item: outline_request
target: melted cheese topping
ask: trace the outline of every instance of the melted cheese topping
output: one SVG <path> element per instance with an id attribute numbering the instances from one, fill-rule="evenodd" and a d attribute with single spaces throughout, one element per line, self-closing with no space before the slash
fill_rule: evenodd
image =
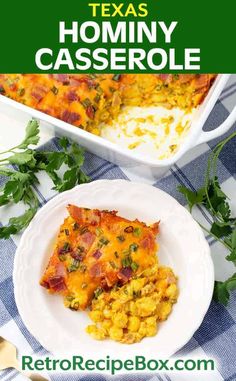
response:
<path id="1" fill-rule="evenodd" d="M 122 146 L 156 159 L 163 159 L 172 155 L 176 152 L 188 130 L 192 112 L 204 99 L 216 76 L 211 74 L 196 75 L 192 74 L 173 75 L 159 74 L 124 74 L 120 75 L 104 74 L 92 74 L 88 75 L 82 74 L 71 75 L 63 74 L 52 75 L 42 74 L 0 74 L 0 93 L 22 103 L 60 119 L 75 126 L 106 138 Z M 132 112 L 129 107 L 133 107 Z"/>
<path id="2" fill-rule="evenodd" d="M 159 224 L 155 224 L 150 227 L 138 220 L 130 221 L 116 215 L 116 212 L 112 212 L 93 210 L 89 210 L 70 205 L 68 208 L 70 215 L 61 226 L 54 251 L 40 283 L 52 293 L 59 292 L 64 296 L 66 306 L 73 309 L 84 309 L 90 304 L 96 290 L 106 289 L 118 283 L 125 283 L 133 276 L 138 275 L 148 268 L 151 268 L 157 264 L 157 245 L 155 240 Z"/>

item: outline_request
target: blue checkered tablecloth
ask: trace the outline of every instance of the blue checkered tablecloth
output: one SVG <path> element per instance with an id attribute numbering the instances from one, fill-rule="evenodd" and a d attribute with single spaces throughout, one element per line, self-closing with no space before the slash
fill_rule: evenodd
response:
<path id="1" fill-rule="evenodd" d="M 209 356 L 215 358 L 218 363 L 218 369 L 213 373 L 193 375 L 189 373 L 185 375 L 181 374 L 150 374 L 146 376 L 129 375 L 120 377 L 115 377 L 111 379 L 126 381 L 130 380 L 135 381 L 182 381 L 186 380 L 207 381 L 236 381 L 236 291 L 231 296 L 230 303 L 227 308 L 213 301 L 200 327 L 192 338 L 177 355 L 188 355 L 188 358 Z M 148 170 L 144 171 L 139 168 L 132 170 L 119 167 L 87 152 L 84 168 L 85 172 L 94 180 L 101 179 L 126 179 L 146 182 L 167 192 L 184 205 L 186 201 L 176 189 L 179 184 L 184 185 L 194 190 L 198 189 L 203 184 L 204 172 L 208 155 L 219 139 L 199 146 L 185 155 L 167 174 L 164 178 L 156 180 Z M 15 304 L 12 279 L 13 264 L 15 251 L 19 242 L 20 236 L 16 236 L 6 241 L 0 239 L 0 335 L 7 338 L 17 346 L 20 354 L 29 354 L 43 355 L 47 352 L 30 334 L 22 321 Z M 230 196 L 233 210 L 236 216 L 236 138 L 225 147 L 220 157 L 219 166 L 219 179 L 226 193 Z M 221 123 L 228 115 L 230 111 L 236 103 L 236 76 L 232 76 L 213 110 L 205 126 L 206 131 Z M 225 250 L 211 238 L 206 237 L 211 247 L 212 255 L 215 266 L 216 279 L 221 280 L 232 274 L 234 270 L 233 265 L 225 261 Z M 67 380 L 76 381 L 106 381 L 105 377 L 101 375 L 79 376 L 54 375 L 50 374 L 50 378 L 55 381 Z M 38 193 L 42 205 L 54 195 L 42 178 Z M 18 381 L 26 379 L 12 369 L 0 372 L 0 379 L 4 381 L 14 380 Z M 209 223 L 208 218 L 200 208 L 196 210 L 197 217 L 207 225 Z M 53 138 L 45 145 L 49 149 L 58 150 L 57 139 Z M 6 223 L 5 208 L 0 211 L 0 223 Z M 234 124 L 232 131 L 236 128 Z"/>

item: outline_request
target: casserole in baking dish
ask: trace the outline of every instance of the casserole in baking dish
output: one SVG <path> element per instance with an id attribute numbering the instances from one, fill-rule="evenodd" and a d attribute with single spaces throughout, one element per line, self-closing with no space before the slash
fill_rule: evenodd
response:
<path id="1" fill-rule="evenodd" d="M 118 115 L 122 106 L 152 106 L 163 105 L 167 108 L 178 107 L 187 110 L 191 109 L 201 103 L 215 78 L 216 75 L 205 74 L 201 75 L 165 75 L 143 74 L 125 74 L 121 75 L 103 74 L 51 75 L 45 74 L 4 74 L 0 76 L 0 93 L 9 97 L 19 102 L 43 112 L 88 131 L 97 135 L 101 135 L 102 122 L 109 122 Z"/>
<path id="2" fill-rule="evenodd" d="M 141 75 L 93 75 L 89 77 L 84 75 L 72 76 L 59 75 L 55 78 L 50 75 L 0 75 L 1 102 L 9 104 L 21 110 L 54 126 L 56 134 L 68 136 L 76 140 L 89 150 L 104 158 L 120 165 L 131 166 L 141 164 L 158 169 L 155 174 L 160 175 L 164 172 L 185 152 L 194 145 L 220 135 L 230 127 L 235 119 L 235 109 L 222 126 L 211 132 L 201 134 L 202 127 L 228 79 L 229 75 L 183 75 Z M 99 136 L 101 132 L 101 121 L 106 122 L 108 129 L 111 122 L 119 113 L 121 105 L 130 106 L 148 107 L 152 105 L 167 109 L 176 108 L 181 109 L 187 112 L 194 109 L 194 114 L 188 126 L 188 132 L 179 146 L 174 150 L 170 156 L 161 158 L 150 156 L 147 151 L 139 153 L 127 148 L 125 145 L 121 146 Z M 12 98 L 23 103 L 21 104 L 8 98 Z M 81 127 L 75 129 L 72 123 Z M 45 112 L 52 114 L 46 116 Z M 59 117 L 64 120 L 56 119 Z"/>

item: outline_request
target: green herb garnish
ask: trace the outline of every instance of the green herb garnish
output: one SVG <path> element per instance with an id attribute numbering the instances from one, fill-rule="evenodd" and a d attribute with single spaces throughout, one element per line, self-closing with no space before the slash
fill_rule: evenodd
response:
<path id="1" fill-rule="evenodd" d="M 86 271 L 87 267 L 85 264 L 81 263 L 80 262 L 79 271 L 83 273 Z"/>
<path id="2" fill-rule="evenodd" d="M 76 221 L 73 225 L 73 230 L 75 231 L 79 229 L 79 225 Z"/>
<path id="3" fill-rule="evenodd" d="M 122 259 L 122 266 L 125 267 L 131 267 L 132 263 L 132 259 L 129 255 L 125 257 Z"/>
<path id="4" fill-rule="evenodd" d="M 81 100 L 81 104 L 85 107 L 83 108 L 86 108 L 92 105 L 92 104 L 89 98 L 84 99 L 82 102 Z"/>
<path id="5" fill-rule="evenodd" d="M 142 232 L 141 228 L 134 228 L 133 235 L 137 237 L 141 237 L 140 236 Z"/>
<path id="6" fill-rule="evenodd" d="M 19 96 L 24 96 L 25 92 L 25 89 L 24 88 L 20 88 L 17 92 Z"/>
<path id="7" fill-rule="evenodd" d="M 115 251 L 114 254 L 116 258 L 119 258 L 119 255 L 117 251 Z"/>
<path id="8" fill-rule="evenodd" d="M 110 242 L 107 238 L 103 237 L 99 240 L 99 243 L 102 245 L 106 245 Z"/>
<path id="9" fill-rule="evenodd" d="M 95 231 L 96 236 L 98 236 L 98 237 L 102 235 L 103 234 L 103 230 L 99 227 L 97 227 Z"/>
<path id="10" fill-rule="evenodd" d="M 132 262 L 131 264 L 131 268 L 134 272 L 135 271 L 137 270 L 139 266 L 136 262 Z"/>
<path id="11" fill-rule="evenodd" d="M 223 191 L 219 183 L 217 175 L 217 166 L 219 155 L 226 144 L 232 139 L 236 137 L 236 132 L 235 132 L 217 144 L 209 156 L 208 160 L 204 186 L 197 191 L 193 191 L 183 186 L 179 186 L 178 189 L 185 197 L 188 203 L 189 208 L 191 213 L 194 206 L 199 205 L 205 208 L 209 213 L 211 217 L 211 228 L 208 229 L 198 222 L 202 229 L 227 248 L 228 254 L 225 259 L 232 262 L 236 265 L 236 218 L 232 217 L 232 212 L 229 204 L 227 195 Z M 225 305 L 228 303 L 231 291 L 236 289 L 236 273 L 224 282 L 215 281 L 214 298 Z"/>
<path id="12" fill-rule="evenodd" d="M 100 287 L 99 287 L 94 291 L 94 296 L 96 300 L 102 293 L 103 291 L 104 290 Z"/>
<path id="13" fill-rule="evenodd" d="M 54 95 L 57 95 L 59 90 L 58 89 L 58 88 L 54 86 L 51 88 L 51 92 L 52 91 Z"/>
<path id="14" fill-rule="evenodd" d="M 173 74 L 174 79 L 177 80 L 179 79 L 179 74 Z"/>
<path id="15" fill-rule="evenodd" d="M 66 259 L 66 255 L 64 254 L 59 254 L 58 257 L 61 262 L 65 261 Z"/>
<path id="16" fill-rule="evenodd" d="M 67 271 L 69 272 L 73 272 L 77 270 L 78 270 L 78 269 L 80 266 L 80 261 L 74 259 L 70 265 L 68 266 Z"/>
<path id="17" fill-rule="evenodd" d="M 115 81 L 119 81 L 119 80 L 121 76 L 121 74 L 115 74 L 112 79 Z"/>
<path id="18" fill-rule="evenodd" d="M 40 183 L 36 174 L 40 171 L 46 172 L 54 184 L 54 189 L 60 193 L 71 188 L 78 184 L 87 182 L 88 178 L 81 169 L 84 159 L 84 151 L 75 143 L 71 144 L 67 138 L 62 138 L 58 141 L 62 151 L 58 152 L 44 151 L 32 149 L 30 145 L 37 145 L 39 141 L 39 123 L 35 120 L 31 120 L 26 127 L 25 136 L 22 142 L 18 145 L 8 150 L 0 153 L 0 174 L 6 180 L 0 191 L 0 206 L 12 203 L 23 202 L 27 208 L 25 212 L 20 216 L 11 218 L 6 226 L 0 227 L 0 238 L 7 239 L 13 234 L 16 234 L 26 227 L 34 216 L 39 206 L 39 200 L 34 188 Z M 63 165 L 66 169 L 61 176 L 57 173 Z M 8 166 L 13 165 L 14 169 Z"/>
<path id="19" fill-rule="evenodd" d="M 82 235 L 89 231 L 88 227 L 86 226 L 82 226 L 84 227 L 79 228 L 79 232 L 81 236 Z"/>
<path id="20" fill-rule="evenodd" d="M 101 98 L 102 97 L 98 94 L 97 94 L 94 99 L 95 103 L 99 103 L 99 102 Z"/>
<path id="21" fill-rule="evenodd" d="M 124 235 L 120 235 L 116 237 L 119 242 L 124 242 L 125 240 L 125 239 Z"/>
<path id="22" fill-rule="evenodd" d="M 116 266 L 115 262 L 111 261 L 109 261 L 110 266 L 114 269 L 117 269 L 117 264 Z"/>
<path id="23" fill-rule="evenodd" d="M 70 252 L 71 248 L 69 243 L 67 242 L 65 242 L 62 247 L 59 251 L 60 251 L 60 254 L 62 254 Z"/>
<path id="24" fill-rule="evenodd" d="M 135 243 L 132 243 L 129 247 L 130 252 L 133 253 L 131 252 L 136 252 L 138 249 L 139 247 L 140 246 Z"/>

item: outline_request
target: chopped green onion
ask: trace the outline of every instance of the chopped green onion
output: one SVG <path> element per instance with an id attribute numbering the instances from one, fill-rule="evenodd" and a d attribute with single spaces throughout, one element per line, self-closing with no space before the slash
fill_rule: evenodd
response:
<path id="1" fill-rule="evenodd" d="M 71 249 L 70 244 L 67 242 L 65 242 L 63 246 L 59 251 L 60 254 L 63 254 L 69 252 Z"/>
<path id="2" fill-rule="evenodd" d="M 136 262 L 132 262 L 131 264 L 131 268 L 134 272 L 135 271 L 137 270 L 139 266 Z"/>
<path id="3" fill-rule="evenodd" d="M 73 226 L 73 229 L 74 231 L 79 229 L 79 225 L 76 221 Z"/>
<path id="4" fill-rule="evenodd" d="M 141 290 L 136 291 L 134 290 L 133 289 L 133 294 L 134 298 L 137 298 L 141 296 Z"/>
<path id="5" fill-rule="evenodd" d="M 82 105 L 86 108 L 89 106 L 93 105 L 92 104 L 89 98 L 87 98 L 82 101 L 81 102 Z"/>
<path id="6" fill-rule="evenodd" d="M 53 86 L 51 89 L 51 91 L 55 94 L 53 95 L 57 95 L 59 90 L 58 89 L 57 87 Z"/>
<path id="7" fill-rule="evenodd" d="M 103 245 L 106 245 L 110 242 L 107 238 L 103 237 L 98 241 Z"/>
<path id="8" fill-rule="evenodd" d="M 142 232 L 141 228 L 137 227 L 138 228 L 135 228 L 133 232 L 134 236 L 139 237 L 140 237 L 140 236 Z"/>
<path id="9" fill-rule="evenodd" d="M 119 80 L 121 76 L 121 74 L 115 74 L 112 79 L 115 81 L 119 81 Z"/>
<path id="10" fill-rule="evenodd" d="M 97 94 L 94 99 L 95 103 L 99 103 L 99 102 L 101 98 L 102 97 L 98 94 Z"/>
<path id="11" fill-rule="evenodd" d="M 80 235 L 82 235 L 89 231 L 87 227 L 85 226 L 84 226 L 80 228 L 79 231 Z"/>
<path id="12" fill-rule="evenodd" d="M 123 258 L 122 261 L 122 266 L 125 267 L 131 267 L 132 262 L 132 258 L 129 256 L 127 256 Z"/>
<path id="13" fill-rule="evenodd" d="M 80 262 L 79 271 L 81 272 L 85 272 L 87 268 L 87 266 L 85 264 L 81 263 Z"/>
<path id="14" fill-rule="evenodd" d="M 25 93 L 25 89 L 24 88 L 20 88 L 17 93 L 18 93 L 19 96 L 23 96 Z"/>
<path id="15" fill-rule="evenodd" d="M 96 236 L 100 236 L 103 232 L 103 230 L 101 228 L 97 227 L 95 231 Z"/>
<path id="16" fill-rule="evenodd" d="M 133 253 L 131 252 L 136 252 L 138 249 L 139 247 L 140 246 L 135 243 L 132 243 L 129 248 L 130 252 Z"/>
<path id="17" fill-rule="evenodd" d="M 120 235 L 115 238 L 117 238 L 119 242 L 124 242 L 125 240 L 125 239 L 124 235 Z"/>
<path id="18" fill-rule="evenodd" d="M 100 287 L 99 287 L 94 291 L 94 296 L 96 300 L 102 293 L 103 291 L 104 290 Z"/>
<path id="19" fill-rule="evenodd" d="M 66 255 L 62 254 L 59 254 L 58 256 L 59 260 L 63 262 L 64 261 L 66 260 Z"/>
<path id="20" fill-rule="evenodd" d="M 117 265 L 112 261 L 109 262 L 110 266 L 114 269 L 117 269 Z"/>
<path id="21" fill-rule="evenodd" d="M 68 266 L 67 270 L 68 272 L 72 272 L 76 271 L 79 267 L 80 265 L 80 261 L 76 260 L 73 260 L 72 264 Z"/>

